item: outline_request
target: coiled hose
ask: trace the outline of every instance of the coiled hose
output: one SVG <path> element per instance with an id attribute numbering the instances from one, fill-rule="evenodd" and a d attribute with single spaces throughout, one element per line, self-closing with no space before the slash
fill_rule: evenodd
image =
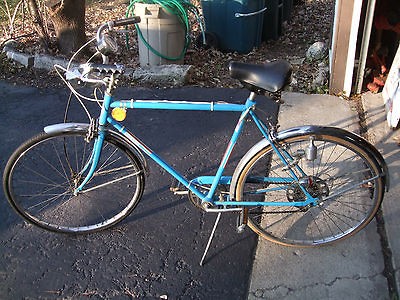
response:
<path id="1" fill-rule="evenodd" d="M 153 4 L 158 4 L 168 12 L 177 16 L 179 21 L 183 25 L 185 32 L 185 41 L 184 46 L 179 56 L 175 57 L 170 57 L 163 54 L 158 51 L 151 46 L 145 39 L 140 29 L 138 24 L 135 24 L 138 35 L 147 48 L 151 50 L 154 54 L 164 59 L 172 61 L 176 61 L 181 60 L 184 56 L 189 46 L 190 42 L 190 23 L 189 19 L 188 12 L 192 12 L 195 16 L 200 25 L 201 30 L 204 36 L 204 31 L 202 23 L 199 14 L 198 9 L 188 0 L 130 0 L 126 13 L 126 17 L 133 16 L 134 14 L 134 6 L 136 3 Z"/>

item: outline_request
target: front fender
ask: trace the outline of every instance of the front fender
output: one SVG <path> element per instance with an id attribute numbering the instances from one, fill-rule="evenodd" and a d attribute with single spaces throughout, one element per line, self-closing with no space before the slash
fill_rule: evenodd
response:
<path id="1" fill-rule="evenodd" d="M 389 173 L 387 165 L 381 153 L 370 143 L 360 136 L 345 130 L 334 127 L 316 126 L 310 125 L 308 126 L 293 127 L 278 133 L 277 137 L 277 141 L 281 141 L 288 138 L 303 136 L 311 134 L 317 135 L 328 135 L 343 139 L 344 140 L 356 144 L 366 152 L 369 158 L 375 162 L 379 168 L 387 191 L 389 190 Z M 237 181 L 242 169 L 249 159 L 264 148 L 270 145 L 270 141 L 263 139 L 253 146 L 243 157 L 240 161 L 233 174 L 230 190 L 230 194 L 233 199 L 235 191 L 234 191 Z"/>
<path id="2" fill-rule="evenodd" d="M 58 124 L 55 124 L 44 127 L 44 131 L 49 134 L 53 134 L 67 132 L 76 132 L 74 131 L 82 132 L 87 132 L 89 127 L 89 124 L 85 123 L 62 123 Z"/>
<path id="3" fill-rule="evenodd" d="M 72 132 L 80 132 L 84 133 L 88 132 L 90 124 L 85 123 L 61 123 L 59 124 L 55 124 L 44 127 L 44 131 L 49 134 L 65 133 Z M 146 174 L 148 174 L 148 165 L 146 160 L 143 154 L 138 147 L 129 141 L 125 136 L 118 132 L 108 128 L 105 129 L 106 134 L 111 136 L 121 143 L 127 145 L 129 151 L 131 151 L 139 160 L 142 165 L 142 167 L 145 171 Z"/>

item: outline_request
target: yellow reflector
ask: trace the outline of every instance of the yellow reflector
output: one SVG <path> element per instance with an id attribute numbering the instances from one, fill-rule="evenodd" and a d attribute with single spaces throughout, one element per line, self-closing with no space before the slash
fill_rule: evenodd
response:
<path id="1" fill-rule="evenodd" d="M 126 109 L 124 108 L 114 108 L 111 113 L 112 117 L 117 121 L 123 121 L 126 117 Z"/>

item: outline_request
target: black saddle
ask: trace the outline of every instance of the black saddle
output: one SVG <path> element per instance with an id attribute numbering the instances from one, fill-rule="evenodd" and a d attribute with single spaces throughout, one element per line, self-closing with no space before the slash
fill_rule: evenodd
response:
<path id="1" fill-rule="evenodd" d="M 263 64 L 254 64 L 238 62 L 231 62 L 229 66 L 230 75 L 232 78 L 240 80 L 248 89 L 254 92 L 267 91 L 273 93 L 282 90 L 288 83 L 289 85 L 292 72 L 292 66 L 287 61 L 281 60 L 270 62 Z"/>

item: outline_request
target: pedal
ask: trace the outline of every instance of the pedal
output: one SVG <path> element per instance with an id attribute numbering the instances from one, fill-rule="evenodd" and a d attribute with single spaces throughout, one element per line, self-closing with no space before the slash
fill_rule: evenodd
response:
<path id="1" fill-rule="evenodd" d="M 202 201 L 201 203 L 201 207 L 206 211 L 212 208 L 213 207 L 212 203 L 206 201 Z"/>
<path id="2" fill-rule="evenodd" d="M 247 225 L 248 224 L 244 224 L 237 226 L 237 232 L 238 234 L 242 234 L 244 232 Z"/>
<path id="3" fill-rule="evenodd" d="M 174 195 L 188 195 L 189 191 L 187 190 L 180 190 L 180 189 L 176 187 L 172 187 L 171 186 L 170 191 L 174 193 Z"/>

